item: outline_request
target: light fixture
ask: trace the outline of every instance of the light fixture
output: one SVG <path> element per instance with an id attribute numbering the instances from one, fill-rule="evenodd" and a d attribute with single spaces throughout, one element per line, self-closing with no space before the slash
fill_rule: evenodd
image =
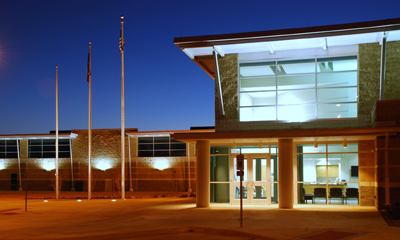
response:
<path id="1" fill-rule="evenodd" d="M 314 144 L 314 148 L 318 148 L 318 143 L 316 141 Z"/>
<path id="2" fill-rule="evenodd" d="M 347 148 L 347 142 L 345 140 L 343 143 L 343 148 Z"/>
<path id="3" fill-rule="evenodd" d="M 48 200 L 44 200 L 44 202 L 48 202 Z"/>
<path id="4" fill-rule="evenodd" d="M 259 149 L 262 149 L 263 147 L 262 143 L 259 144 Z"/>
<path id="5" fill-rule="evenodd" d="M 113 199 L 110 201 L 115 202 L 116 202 L 116 199 Z"/>
<path id="6" fill-rule="evenodd" d="M 79 199 L 76 201 L 80 202 L 83 200 Z"/>

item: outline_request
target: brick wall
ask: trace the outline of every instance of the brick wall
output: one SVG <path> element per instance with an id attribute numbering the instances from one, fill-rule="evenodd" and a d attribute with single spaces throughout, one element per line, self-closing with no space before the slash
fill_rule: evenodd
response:
<path id="1" fill-rule="evenodd" d="M 187 167 L 188 157 L 142 158 L 137 157 L 137 137 L 130 137 L 131 157 L 131 173 L 129 170 L 129 153 L 128 136 L 125 136 L 125 182 L 126 190 L 131 189 L 141 191 L 163 191 L 167 192 L 174 191 L 187 191 L 189 175 Z M 119 129 L 92 129 L 92 166 L 91 170 L 92 178 L 92 191 L 118 191 L 121 183 L 121 137 Z M 76 191 L 87 191 L 88 187 L 88 130 L 72 130 L 78 136 L 72 139 L 72 162 L 73 167 L 71 172 L 71 158 L 63 158 L 59 159 L 59 180 L 62 184 L 61 191 L 70 191 L 73 184 Z M 54 191 L 55 182 L 55 169 L 45 170 L 46 167 L 55 168 L 55 159 L 36 159 L 28 158 L 28 140 L 24 139 L 21 142 L 21 162 L 22 184 L 23 189 L 28 184 L 29 190 L 46 191 Z M 2 159 L 2 162 L 7 162 L 6 169 L 0 169 L 0 190 L 11 190 L 11 173 L 18 173 L 18 159 Z M 190 148 L 191 175 L 192 188 L 195 188 L 195 146 L 191 143 Z M 168 168 L 161 171 L 154 168 L 153 163 L 160 160 L 171 163 Z M 28 173 L 28 180 L 26 184 L 24 173 L 27 166 Z M 130 186 L 130 172 L 132 175 L 132 186 Z M 74 181 L 72 182 L 72 173 Z"/>

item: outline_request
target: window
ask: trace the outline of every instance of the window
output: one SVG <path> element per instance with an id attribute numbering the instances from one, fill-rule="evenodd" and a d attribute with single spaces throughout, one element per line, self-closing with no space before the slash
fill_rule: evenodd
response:
<path id="1" fill-rule="evenodd" d="M 0 140 L 0 158 L 18 158 L 17 145 L 17 140 Z"/>
<path id="2" fill-rule="evenodd" d="M 186 143 L 180 142 L 173 139 L 168 136 L 164 136 L 160 137 L 138 137 L 138 157 L 169 157 L 182 156 L 186 156 Z"/>
<path id="3" fill-rule="evenodd" d="M 210 151 L 210 203 L 229 203 L 229 173 L 230 169 L 229 150 L 229 146 L 211 146 Z"/>
<path id="4" fill-rule="evenodd" d="M 297 145 L 297 165 L 298 189 L 299 203 L 305 203 L 309 200 L 316 204 L 327 204 L 327 200 L 331 204 L 345 204 L 358 205 L 358 199 L 351 196 L 351 191 L 355 191 L 358 195 L 359 184 L 358 171 L 358 143 L 348 143 L 346 149 L 342 143 L 329 143 L 327 144 L 318 144 L 316 148 L 313 144 L 301 144 Z M 324 192 L 322 195 L 318 194 L 315 196 L 316 188 Z M 349 197 L 346 193 L 349 192 Z M 335 191 L 338 193 L 336 196 Z"/>
<path id="5" fill-rule="evenodd" d="M 324 58 L 254 63 L 240 63 L 239 91 L 240 121 L 279 121 L 301 122 L 314 119 L 356 118 L 358 105 L 357 62 L 357 56 L 351 56 L 347 57 Z"/>
<path id="6" fill-rule="evenodd" d="M 55 139 L 29 139 L 28 142 L 28 158 L 55 158 L 56 149 L 55 146 Z M 59 158 L 70 158 L 70 146 L 69 139 L 59 139 Z"/>

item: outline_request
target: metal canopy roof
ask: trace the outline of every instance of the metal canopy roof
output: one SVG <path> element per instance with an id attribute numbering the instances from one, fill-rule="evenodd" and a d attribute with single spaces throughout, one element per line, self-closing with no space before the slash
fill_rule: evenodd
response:
<path id="1" fill-rule="evenodd" d="M 212 55 L 214 47 L 222 57 L 226 54 L 237 53 L 268 52 L 273 55 L 276 51 L 304 49 L 320 48 L 325 50 L 330 47 L 353 45 L 367 43 L 378 43 L 382 41 L 382 37 L 386 34 L 386 41 L 396 41 L 400 40 L 400 18 L 376 21 L 335 25 L 290 29 L 256 32 L 202 36 L 194 37 L 183 37 L 174 39 L 174 43 L 215 80 L 214 60 Z"/>
<path id="2" fill-rule="evenodd" d="M 0 135 L 0 140 L 4 140 L 21 139 L 53 139 L 57 136 L 56 135 L 55 133 L 52 133 L 48 134 L 14 134 Z M 75 133 L 59 133 L 59 138 L 76 138 L 78 135 Z"/>

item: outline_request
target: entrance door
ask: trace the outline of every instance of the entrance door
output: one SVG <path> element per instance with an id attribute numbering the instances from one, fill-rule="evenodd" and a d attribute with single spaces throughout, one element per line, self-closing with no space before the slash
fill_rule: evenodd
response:
<path id="1" fill-rule="evenodd" d="M 243 190 L 243 204 L 271 204 L 271 174 L 270 167 L 269 154 L 245 154 L 244 165 Z M 231 178 L 231 203 L 236 204 L 240 203 L 240 178 L 236 174 L 237 170 L 236 165 L 236 156 L 231 156 L 231 166 L 233 166 Z"/>

